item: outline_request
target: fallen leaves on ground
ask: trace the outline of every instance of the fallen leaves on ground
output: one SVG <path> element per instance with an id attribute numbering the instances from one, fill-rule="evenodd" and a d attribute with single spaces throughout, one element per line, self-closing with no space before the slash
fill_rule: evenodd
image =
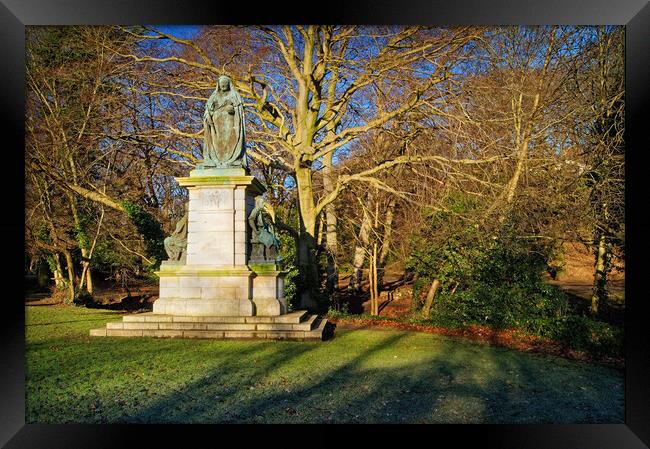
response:
<path id="1" fill-rule="evenodd" d="M 496 329 L 485 326 L 475 325 L 459 328 L 450 328 L 407 323 L 391 320 L 378 320 L 359 318 L 327 318 L 335 324 L 356 328 L 369 327 L 387 327 L 402 330 L 414 331 L 467 339 L 496 346 L 501 346 L 522 351 L 540 353 L 565 357 L 571 359 L 597 363 L 622 369 L 626 366 L 623 358 L 605 357 L 595 357 L 584 352 L 573 350 L 553 340 L 531 335 L 527 335 L 516 329 Z"/>

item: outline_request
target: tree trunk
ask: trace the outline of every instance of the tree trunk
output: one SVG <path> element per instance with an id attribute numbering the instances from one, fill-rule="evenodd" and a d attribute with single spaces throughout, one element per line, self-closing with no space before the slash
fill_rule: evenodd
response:
<path id="1" fill-rule="evenodd" d="M 55 267 L 54 273 L 53 273 L 55 285 L 58 289 L 59 288 L 63 285 L 64 285 L 63 273 L 62 265 L 61 267 L 60 254 L 56 252 L 53 256 Z"/>
<path id="2" fill-rule="evenodd" d="M 92 282 L 88 273 L 90 269 L 90 263 L 88 259 L 90 259 L 89 249 L 79 242 L 78 242 L 82 258 L 82 271 L 79 280 L 79 290 L 81 291 L 85 288 L 88 293 L 92 294 Z M 81 229 L 81 223 L 78 214 L 76 203 L 76 198 L 71 194 L 68 195 L 75 225 L 78 229 Z M 86 284 L 86 280 L 88 280 L 89 284 Z M 83 229 L 84 233 L 87 230 Z"/>
<path id="3" fill-rule="evenodd" d="M 82 273 L 80 277 L 80 287 L 79 285 L 80 290 L 85 287 L 87 292 L 92 295 L 93 293 L 93 285 L 91 271 L 90 262 L 83 262 Z"/>
<path id="4" fill-rule="evenodd" d="M 374 294 L 375 289 L 374 286 L 374 271 L 373 264 L 374 262 L 372 253 L 369 258 L 368 280 L 369 288 L 370 315 L 374 315 L 374 303 L 375 299 Z"/>
<path id="5" fill-rule="evenodd" d="M 520 144 L 517 151 L 517 160 L 514 171 L 512 176 L 499 196 L 490 206 L 484 216 L 483 220 L 488 219 L 496 209 L 500 209 L 498 217 L 499 223 L 503 223 L 511 209 L 512 205 L 523 170 L 524 169 L 528 151 L 528 140 L 524 139 L 523 143 Z"/>
<path id="6" fill-rule="evenodd" d="M 97 227 L 96 233 L 90 248 L 87 252 L 87 260 L 84 261 L 84 271 L 81 277 L 81 284 L 80 288 L 83 288 L 83 283 L 84 277 L 86 280 L 86 287 L 87 291 L 91 296 L 93 293 L 93 284 L 92 277 L 91 260 L 93 256 L 96 244 L 99 237 L 100 232 L 104 216 L 104 208 L 102 205 L 101 210 L 101 215 L 98 222 Z"/>
<path id="7" fill-rule="evenodd" d="M 378 257 L 377 244 L 376 241 L 373 245 L 373 251 L 371 257 L 369 271 L 370 290 L 371 306 L 371 315 L 375 316 L 379 316 L 379 289 L 377 271 L 377 265 Z"/>
<path id="8" fill-rule="evenodd" d="M 319 312 L 319 306 L 316 299 L 318 287 L 318 267 L 315 259 L 316 247 L 314 238 L 306 232 L 301 232 L 298 242 L 298 263 L 300 274 L 299 297 L 299 308 L 306 309 L 312 312 Z"/>
<path id="9" fill-rule="evenodd" d="M 319 284 L 316 254 L 316 218 L 312 181 L 311 166 L 301 166 L 296 169 L 296 177 L 301 223 L 301 227 L 298 242 L 298 264 L 300 272 L 300 284 L 299 289 L 300 307 L 313 312 L 319 312 L 319 305 L 316 300 Z"/>
<path id="10" fill-rule="evenodd" d="M 370 314 L 373 316 L 377 316 L 379 313 L 378 301 L 379 295 L 377 281 L 377 244 L 373 243 L 373 252 L 369 255 L 369 264 L 368 277 L 369 283 L 370 305 Z"/>
<path id="11" fill-rule="evenodd" d="M 595 269 L 593 287 L 590 308 L 590 314 L 595 316 L 598 313 L 599 303 L 607 299 L 606 282 L 607 284 L 607 273 L 609 262 L 609 253 L 605 233 L 600 231 L 597 239 L 598 243 L 595 260 Z"/>
<path id="12" fill-rule="evenodd" d="M 392 231 L 392 225 L 394 218 L 394 210 L 396 206 L 396 201 L 395 197 L 390 197 L 385 216 L 381 249 L 378 262 L 378 285 L 380 289 L 383 284 L 385 269 L 385 263 L 390 250 Z"/>
<path id="13" fill-rule="evenodd" d="M 317 240 L 316 244 L 318 248 L 321 248 L 322 244 L 324 228 L 324 220 L 321 216 L 318 221 L 318 225 L 316 234 L 317 236 Z"/>
<path id="14" fill-rule="evenodd" d="M 64 254 L 66 261 L 68 278 L 67 282 L 69 291 L 69 297 L 67 303 L 69 304 L 73 302 L 75 297 L 75 273 L 73 261 L 72 257 L 69 251 L 65 250 Z"/>
<path id="15" fill-rule="evenodd" d="M 356 291 L 360 290 L 363 273 L 363 266 L 366 252 L 366 248 L 368 248 L 369 242 L 369 235 L 372 224 L 371 218 L 364 208 L 362 222 L 360 227 L 359 238 L 360 243 L 357 243 L 355 250 L 353 261 L 353 272 L 350 284 L 350 288 Z"/>
<path id="16" fill-rule="evenodd" d="M 429 289 L 422 312 L 425 318 L 429 318 L 430 312 L 431 307 L 436 294 L 440 286 L 440 282 L 438 279 L 434 279 Z"/>
<path id="17" fill-rule="evenodd" d="M 339 277 L 337 263 L 338 252 L 337 229 L 338 223 L 334 203 L 329 203 L 325 209 L 326 236 L 327 258 L 327 279 L 326 286 L 328 295 L 332 297 L 338 287 L 338 281 Z M 326 194 L 330 194 L 333 189 L 334 183 L 332 172 L 333 160 L 333 152 L 329 152 L 323 159 L 323 181 Z"/>
<path id="18" fill-rule="evenodd" d="M 92 271 L 90 267 L 89 267 L 87 271 L 87 290 L 92 296 L 94 287 L 92 279 Z"/>

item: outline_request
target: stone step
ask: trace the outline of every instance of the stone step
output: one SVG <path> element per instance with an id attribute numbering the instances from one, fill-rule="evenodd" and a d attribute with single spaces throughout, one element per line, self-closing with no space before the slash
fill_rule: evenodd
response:
<path id="1" fill-rule="evenodd" d="M 328 319 L 321 319 L 318 316 L 318 321 L 316 321 L 316 325 L 312 330 L 305 332 L 305 338 L 314 339 L 318 339 L 322 340 L 329 339 L 333 335 L 325 335 L 333 332 L 333 328 L 330 332 L 327 328 L 328 324 Z"/>
<path id="2" fill-rule="evenodd" d="M 315 329 L 318 325 L 320 323 L 320 319 L 319 315 L 310 315 L 306 320 L 298 324 L 294 325 L 296 330 L 310 331 Z"/>
<path id="3" fill-rule="evenodd" d="M 318 315 L 312 315 L 304 321 L 300 323 L 246 323 L 236 322 L 232 323 L 224 322 L 173 322 L 164 321 L 160 322 L 146 321 L 136 321 L 110 322 L 105 326 L 109 330 L 177 330 L 200 331 L 311 331 L 317 323 Z"/>
<path id="4" fill-rule="evenodd" d="M 200 338 L 223 339 L 268 339 L 277 340 L 281 339 L 300 340 L 322 340 L 327 320 L 323 319 L 319 319 L 315 314 L 307 320 L 309 323 L 309 330 L 299 330 L 295 329 L 289 330 L 274 329 L 268 330 L 252 330 L 178 329 L 155 329 L 151 328 L 141 329 L 122 329 L 112 326 L 104 328 L 90 330 L 90 336 L 119 337 L 147 337 L 170 338 Z M 108 323 L 109 325 L 122 324 L 128 323 Z M 160 324 L 158 323 L 148 323 L 144 322 L 143 324 Z M 300 325 L 307 326 L 307 322 Z M 310 327 L 317 324 L 315 328 Z"/>
<path id="5" fill-rule="evenodd" d="M 221 316 L 185 316 L 175 315 L 155 314 L 151 312 L 127 315 L 123 317 L 123 322 L 134 322 L 155 322 L 160 323 L 164 322 L 171 323 L 217 323 L 240 324 L 257 324 L 262 323 L 269 324 L 273 323 L 290 324 L 298 324 L 306 320 L 309 316 L 306 310 L 301 310 L 278 316 L 252 316 L 248 317 L 238 316 L 233 317 Z"/>

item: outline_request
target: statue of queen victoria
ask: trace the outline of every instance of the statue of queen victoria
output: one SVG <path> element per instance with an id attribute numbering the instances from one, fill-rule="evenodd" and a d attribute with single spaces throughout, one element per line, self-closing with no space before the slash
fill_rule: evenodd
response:
<path id="1" fill-rule="evenodd" d="M 211 168 L 231 168 L 238 167 L 247 168 L 245 153 L 245 141 L 243 103 L 241 97 L 235 89 L 229 77 L 222 74 L 218 79 L 216 88 L 207 101 L 203 119 L 205 130 L 204 134 L 203 155 L 204 160 L 196 167 L 200 169 Z"/>

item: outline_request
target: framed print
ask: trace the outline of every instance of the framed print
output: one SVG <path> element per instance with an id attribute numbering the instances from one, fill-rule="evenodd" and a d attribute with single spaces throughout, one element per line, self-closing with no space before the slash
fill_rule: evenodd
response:
<path id="1" fill-rule="evenodd" d="M 240 424 L 302 424 L 299 438 L 339 437 L 339 430 L 367 438 L 388 436 L 512 448 L 641 448 L 650 446 L 650 335 L 647 331 L 644 271 L 649 250 L 646 169 L 650 6 L 643 0 L 547 2 L 367 2 L 317 4 L 317 14 L 306 6 L 162 1 L 144 5 L 133 2 L 3 0 L 0 10 L 4 53 L 2 75 L 5 177 L 3 232 L 10 249 L 5 258 L 2 384 L 2 444 L 9 448 L 44 447 L 186 446 L 196 438 L 219 445 L 225 438 L 287 441 L 295 427 L 257 425 L 252 431 Z M 555 277 L 572 264 L 563 258 L 565 242 L 581 242 L 580 259 L 588 280 L 581 293 Z M 112 291 L 122 299 L 100 301 L 98 292 Z M 404 428 L 348 424 L 421 424 Z M 614 278 L 618 306 L 608 306 Z M 401 274 L 391 278 L 389 261 Z"/>

